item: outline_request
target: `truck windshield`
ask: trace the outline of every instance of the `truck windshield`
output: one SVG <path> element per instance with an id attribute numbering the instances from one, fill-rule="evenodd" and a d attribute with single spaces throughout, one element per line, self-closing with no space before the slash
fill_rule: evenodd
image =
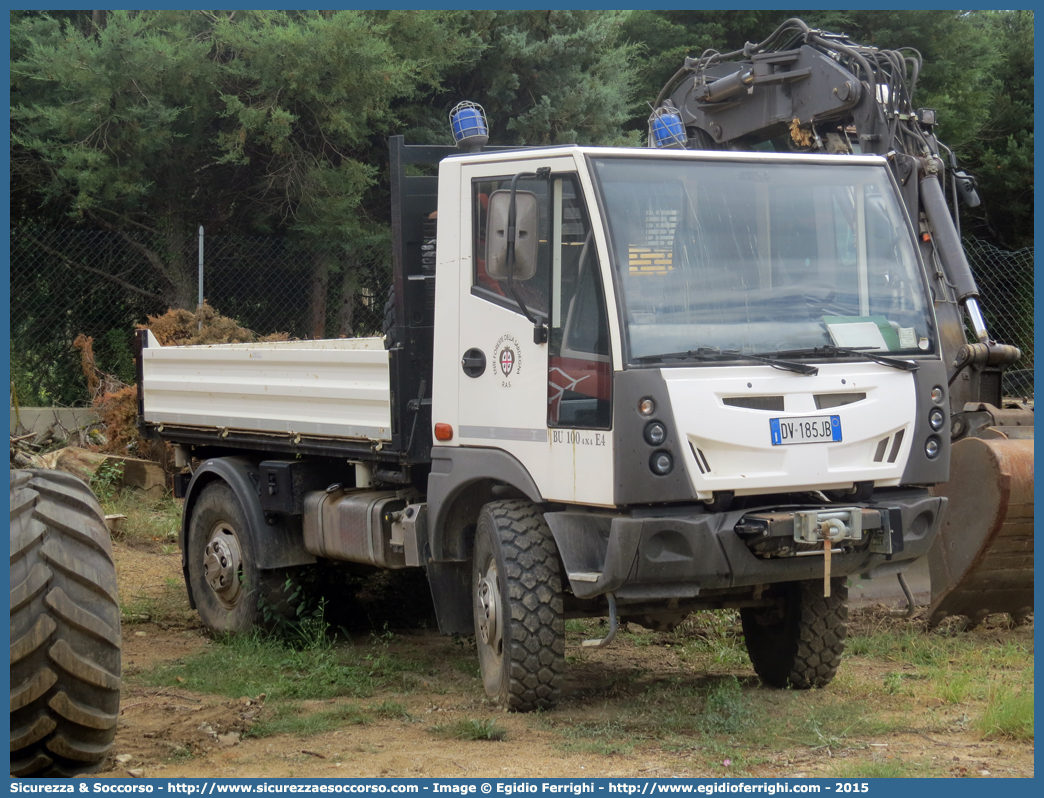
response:
<path id="1" fill-rule="evenodd" d="M 935 344 L 926 286 L 898 196 L 884 166 L 845 163 L 713 162 L 683 159 L 595 158 L 592 162 L 607 221 L 629 363 L 647 364 L 666 354 L 671 364 L 686 360 L 677 354 L 709 350 L 741 356 L 807 350 L 797 355 L 856 356 L 851 350 L 914 354 L 934 351 Z M 693 364 L 718 363 L 722 358 L 693 358 Z"/>

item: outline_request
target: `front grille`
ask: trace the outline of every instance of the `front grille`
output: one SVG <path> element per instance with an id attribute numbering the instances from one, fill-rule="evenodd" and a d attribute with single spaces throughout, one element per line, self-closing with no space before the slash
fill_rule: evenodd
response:
<path id="1" fill-rule="evenodd" d="M 770 411 L 784 411 L 784 396 L 761 396 L 759 397 L 727 397 L 722 399 L 723 405 L 748 409 Z"/>
<path id="2" fill-rule="evenodd" d="M 860 392 L 855 392 L 851 393 L 838 393 L 814 395 L 815 405 L 820 410 L 833 408 L 855 403 L 866 399 L 866 393 Z"/>

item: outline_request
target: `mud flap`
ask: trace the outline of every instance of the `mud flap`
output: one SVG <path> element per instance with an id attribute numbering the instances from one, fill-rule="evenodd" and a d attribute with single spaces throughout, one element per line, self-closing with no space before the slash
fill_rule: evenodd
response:
<path id="1" fill-rule="evenodd" d="M 969 438 L 956 442 L 952 448 L 950 481 L 935 488 L 932 492 L 949 500 L 940 532 L 928 554 L 932 596 L 929 624 L 934 626 L 949 615 L 965 615 L 973 626 L 991 613 L 1009 613 L 1018 622 L 1033 610 L 1033 491 L 1034 481 L 1032 428 L 1020 428 L 1019 438 L 1005 439 L 1002 427 L 988 430 L 989 438 Z"/>

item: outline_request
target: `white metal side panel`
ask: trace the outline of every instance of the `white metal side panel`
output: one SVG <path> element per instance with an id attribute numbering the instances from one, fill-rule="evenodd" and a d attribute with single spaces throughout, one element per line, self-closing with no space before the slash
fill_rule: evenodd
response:
<path id="1" fill-rule="evenodd" d="M 149 346 L 142 350 L 144 418 L 147 422 L 376 440 L 391 440 L 389 358 L 381 338 L 274 342 L 229 345 L 160 347 L 150 332 Z"/>
<path id="2" fill-rule="evenodd" d="M 439 217 L 436 258 L 435 307 L 432 390 L 432 446 L 456 446 L 460 443 L 456 436 L 449 442 L 438 442 L 434 437 L 434 424 L 447 423 L 456 431 L 458 424 L 458 378 L 460 374 L 463 351 L 459 350 L 460 301 L 459 297 L 462 274 L 470 276 L 471 262 L 469 249 L 466 261 L 462 262 L 461 242 L 470 239 L 470 214 L 461 213 L 461 207 L 467 207 L 467 200 L 462 200 L 460 194 L 460 163 L 452 160 L 440 163 L 438 201 Z"/>

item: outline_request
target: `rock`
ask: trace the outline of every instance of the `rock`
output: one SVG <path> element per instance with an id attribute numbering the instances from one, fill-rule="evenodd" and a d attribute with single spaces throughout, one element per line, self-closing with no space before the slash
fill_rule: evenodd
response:
<path id="1" fill-rule="evenodd" d="M 116 762 L 120 764 L 127 764 L 132 758 L 132 756 L 128 754 L 122 754 L 115 757 Z"/>
<path id="2" fill-rule="evenodd" d="M 136 778 L 143 778 L 145 774 L 143 769 L 131 769 L 126 771 L 131 777 Z"/>
<path id="3" fill-rule="evenodd" d="M 238 744 L 240 739 L 240 733 L 236 732 L 230 732 L 226 734 L 218 734 L 217 737 L 218 743 L 223 747 L 232 747 Z"/>
<path id="4" fill-rule="evenodd" d="M 943 706 L 946 702 L 942 698 L 936 697 L 931 697 L 926 699 L 924 703 L 925 707 L 931 708 Z"/>

